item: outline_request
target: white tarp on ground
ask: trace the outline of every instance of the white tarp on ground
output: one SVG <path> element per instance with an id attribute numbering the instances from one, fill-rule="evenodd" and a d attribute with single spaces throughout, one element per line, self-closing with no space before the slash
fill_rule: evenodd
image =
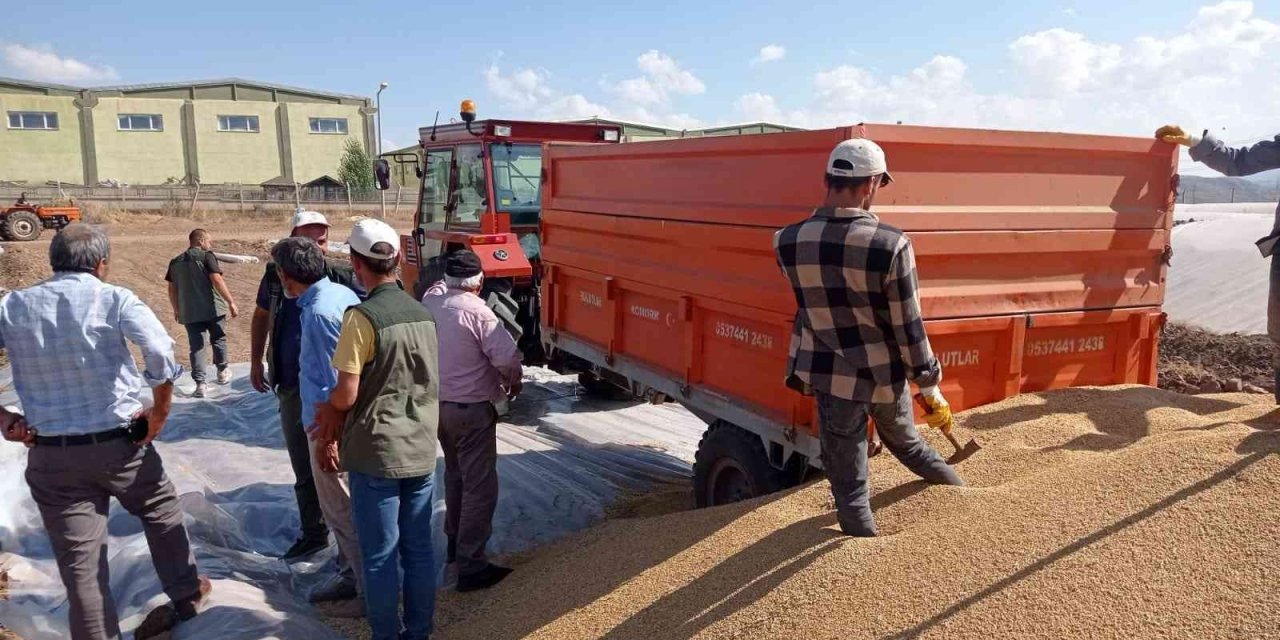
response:
<path id="1" fill-rule="evenodd" d="M 1174 228 L 1172 236 L 1173 255 L 1164 308 L 1172 321 L 1196 325 L 1216 332 L 1265 333 L 1269 270 L 1269 262 L 1261 256 L 1254 243 L 1271 232 L 1276 206 L 1272 203 L 1254 204 L 1225 204 L 1177 205 L 1174 216 L 1179 220 L 1195 220 Z"/>
<path id="2" fill-rule="evenodd" d="M 271 637 L 323 640 L 340 637 L 323 624 L 304 600 L 308 590 L 331 573 L 332 549 L 311 561 L 290 566 L 275 558 L 290 545 L 298 527 L 290 467 L 280 434 L 273 396 L 253 393 L 246 378 L 247 366 L 239 365 L 231 387 L 210 386 L 210 397 L 202 400 L 179 397 L 157 447 L 180 495 L 200 570 L 215 580 L 208 610 L 181 628 L 174 638 L 253 639 Z M 620 496 L 686 481 L 703 423 L 676 405 L 655 406 L 577 398 L 574 379 L 533 369 L 509 419 L 499 427 L 501 493 L 491 548 L 494 553 L 517 551 L 582 528 L 601 518 L 607 505 Z M 65 638 L 67 605 L 49 545 L 23 477 L 25 448 L 0 442 L 0 565 L 11 575 L 10 600 L 0 602 L 0 622 L 28 640 Z M 150 608 L 164 602 L 139 523 L 113 502 L 109 519 L 111 588 L 127 635 Z M 443 562 L 443 490 L 437 481 L 434 527 L 438 562 Z M 7 370 L 0 368 L 0 403 L 15 404 Z M 179 383 L 179 395 L 193 386 L 186 378 Z M 444 474 L 439 460 L 437 480 Z"/>

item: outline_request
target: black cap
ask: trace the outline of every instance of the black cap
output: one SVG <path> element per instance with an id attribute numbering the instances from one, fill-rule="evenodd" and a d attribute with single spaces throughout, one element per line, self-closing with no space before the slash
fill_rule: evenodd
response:
<path id="1" fill-rule="evenodd" d="M 481 274 L 483 270 L 480 258 L 476 253 L 468 249 L 459 249 L 447 254 L 445 268 L 445 275 L 457 278 L 469 278 Z"/>

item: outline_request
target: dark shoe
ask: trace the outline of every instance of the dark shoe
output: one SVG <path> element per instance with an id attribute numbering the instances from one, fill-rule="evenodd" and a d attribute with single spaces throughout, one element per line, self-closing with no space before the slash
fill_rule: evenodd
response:
<path id="1" fill-rule="evenodd" d="M 344 600 L 322 603 L 316 603 L 316 609 L 323 615 L 327 617 L 349 619 L 356 619 L 365 617 L 366 613 L 365 602 L 363 598 L 355 598 L 353 599 Z"/>
<path id="2" fill-rule="evenodd" d="M 134 640 L 145 640 L 158 637 L 171 630 L 180 623 L 189 620 L 198 614 L 200 606 L 204 604 L 211 590 L 211 583 L 207 577 L 199 576 L 199 589 L 197 595 L 182 601 L 168 603 L 152 610 L 135 631 Z"/>
<path id="3" fill-rule="evenodd" d="M 456 539 L 449 536 L 447 544 L 447 554 L 446 563 L 449 564 L 456 562 Z"/>
<path id="4" fill-rule="evenodd" d="M 348 580 L 339 576 L 335 576 L 312 591 L 307 599 L 312 603 L 331 602 L 355 599 L 359 595 L 353 580 Z"/>
<path id="5" fill-rule="evenodd" d="M 301 537 L 281 556 L 281 560 L 292 560 L 306 557 L 326 548 L 329 546 L 329 541 L 327 536 L 320 538 Z"/>
<path id="6" fill-rule="evenodd" d="M 863 529 L 847 528 L 842 525 L 841 530 L 845 535 L 853 537 L 877 537 L 877 532 L 875 528 L 867 529 Z"/>
<path id="7" fill-rule="evenodd" d="M 496 585 L 512 573 L 513 569 L 490 564 L 483 569 L 477 572 L 458 577 L 457 591 L 461 593 L 487 589 Z"/>

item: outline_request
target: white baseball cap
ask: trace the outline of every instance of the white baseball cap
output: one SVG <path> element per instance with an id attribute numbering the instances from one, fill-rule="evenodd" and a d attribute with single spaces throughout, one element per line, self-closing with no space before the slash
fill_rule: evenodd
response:
<path id="1" fill-rule="evenodd" d="M 388 224 L 380 220 L 369 218 L 356 223 L 349 237 L 348 244 L 352 251 L 366 257 L 377 259 L 387 259 L 395 257 L 398 253 L 400 238 L 399 234 Z M 388 243 L 391 247 L 390 253 L 378 253 L 373 251 L 371 247 L 380 242 Z"/>
<path id="2" fill-rule="evenodd" d="M 867 177 L 882 175 L 882 186 L 892 182 L 892 178 L 888 171 L 884 152 L 880 146 L 868 139 L 859 138 L 842 141 L 832 150 L 827 163 L 827 173 L 832 176 L 845 177 Z"/>
<path id="3" fill-rule="evenodd" d="M 293 216 L 291 229 L 296 229 L 300 227 L 312 225 L 322 225 L 326 227 L 331 227 L 324 215 L 315 211 L 298 210 Z"/>

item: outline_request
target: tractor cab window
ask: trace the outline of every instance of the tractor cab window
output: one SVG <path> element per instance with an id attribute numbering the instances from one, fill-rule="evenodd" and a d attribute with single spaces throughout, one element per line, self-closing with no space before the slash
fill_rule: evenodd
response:
<path id="1" fill-rule="evenodd" d="M 496 210 L 510 213 L 512 225 L 535 225 L 539 222 L 541 175 L 541 146 L 536 144 L 493 143 L 491 147 L 496 205 Z"/>
<path id="2" fill-rule="evenodd" d="M 423 177 L 420 206 L 421 214 L 419 225 L 424 226 L 435 223 L 443 224 L 445 220 L 445 212 L 448 201 L 451 168 L 453 153 L 451 147 L 442 149 L 431 149 L 426 152 L 426 169 Z"/>
<path id="3" fill-rule="evenodd" d="M 470 145 L 461 145 L 456 148 L 456 177 L 453 184 L 453 210 L 450 217 L 450 224 L 479 225 L 481 216 L 485 213 L 487 205 L 487 185 L 484 162 L 479 143 Z"/>

